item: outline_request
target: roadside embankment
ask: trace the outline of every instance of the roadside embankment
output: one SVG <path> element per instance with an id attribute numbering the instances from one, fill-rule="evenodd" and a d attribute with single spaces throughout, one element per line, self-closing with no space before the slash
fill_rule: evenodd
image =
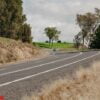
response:
<path id="1" fill-rule="evenodd" d="M 32 45 L 34 44 L 23 43 L 20 41 L 16 41 L 12 39 L 2 38 L 0 36 L 0 64 L 5 64 L 6 63 L 18 61 L 25 60 L 33 59 L 40 58 L 47 55 L 47 54 L 46 52 L 44 56 L 44 52 L 43 54 L 44 50 L 40 50 L 36 47 Z"/>

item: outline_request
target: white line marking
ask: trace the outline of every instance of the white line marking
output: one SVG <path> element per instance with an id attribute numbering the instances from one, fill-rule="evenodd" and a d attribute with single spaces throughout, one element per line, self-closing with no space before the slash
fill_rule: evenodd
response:
<path id="1" fill-rule="evenodd" d="M 58 69 L 64 68 L 65 67 L 69 67 L 67 66 L 72 65 L 82 61 L 86 60 L 90 58 L 92 58 L 100 54 L 100 52 L 96 54 L 89 57 L 87 57 L 83 59 L 75 61 L 75 62 L 64 65 L 57 68 L 52 69 L 42 72 L 32 75 L 24 77 L 24 78 L 17 79 L 13 81 L 8 82 L 1 84 L 0 83 L 0 87 L 6 86 L 10 84 L 14 83 L 28 79 L 33 78 L 31 77 L 36 77 L 36 76 L 44 74 L 50 72 L 54 71 Z"/>
<path id="2" fill-rule="evenodd" d="M 57 56 L 51 55 L 48 56 L 43 58 L 36 59 L 32 59 L 24 61 L 20 61 L 8 63 L 3 65 L 0 65 L 0 67 L 5 67 L 11 65 L 18 65 L 23 64 L 27 62 L 33 61 L 37 61 L 50 57 L 54 56 L 55 57 Z M 15 68 L 18 66 L 13 66 Z M 6 70 L 8 68 L 3 69 Z"/>
<path id="3" fill-rule="evenodd" d="M 26 68 L 14 71 L 5 73 L 0 74 L 0 76 L 5 76 L 6 75 L 15 73 L 28 70 L 40 67 L 46 65 L 54 63 L 61 61 L 66 60 L 77 57 L 78 56 L 83 54 L 81 53 L 78 54 L 74 56 L 62 59 L 57 60 L 47 63 L 46 63 L 39 65 Z"/>

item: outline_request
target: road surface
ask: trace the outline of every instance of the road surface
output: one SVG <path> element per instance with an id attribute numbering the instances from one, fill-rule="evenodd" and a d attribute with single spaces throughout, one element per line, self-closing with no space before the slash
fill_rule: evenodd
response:
<path id="1" fill-rule="evenodd" d="M 7 65 L 6 67 L 2 67 L 0 70 L 0 96 L 4 96 L 5 98 L 5 100 L 21 100 L 21 97 L 25 95 L 25 94 L 29 95 L 34 91 L 40 90 L 43 85 L 57 79 L 62 77 L 66 75 L 69 76 L 70 76 L 80 67 L 78 66 L 88 67 L 95 61 L 100 60 L 100 51 L 92 51 L 88 52 L 72 53 L 58 53 L 54 55 L 47 57 L 43 59 L 32 61 L 25 62 L 21 63 Z"/>

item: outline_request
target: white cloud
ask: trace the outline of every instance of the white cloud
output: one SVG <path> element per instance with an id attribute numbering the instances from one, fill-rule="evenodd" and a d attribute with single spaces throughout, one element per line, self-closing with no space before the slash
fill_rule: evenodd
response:
<path id="1" fill-rule="evenodd" d="M 32 33 L 35 41 L 42 41 L 47 39 L 47 38 L 43 33 L 44 28 L 50 26 L 56 26 L 60 31 L 61 29 L 62 33 L 60 37 L 63 41 L 73 41 L 73 36 L 79 32 L 79 28 L 76 24 L 75 20 L 76 18 L 76 14 L 79 13 L 84 13 L 89 11 L 93 11 L 95 7 L 99 8 L 100 0 L 23 0 L 24 13 L 26 14 L 28 19 L 28 23 L 30 23 L 32 27 Z"/>

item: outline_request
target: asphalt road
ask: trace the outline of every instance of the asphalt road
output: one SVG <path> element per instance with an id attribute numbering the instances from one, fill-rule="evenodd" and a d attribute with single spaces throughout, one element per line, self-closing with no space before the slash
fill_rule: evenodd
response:
<path id="1" fill-rule="evenodd" d="M 33 92 L 38 90 L 39 91 L 43 85 L 48 83 L 52 81 L 65 76 L 65 75 L 69 77 L 70 76 L 72 76 L 75 71 L 80 67 L 78 66 L 82 66 L 86 68 L 90 66 L 91 63 L 95 61 L 100 60 L 100 51 L 92 51 L 88 52 L 72 53 L 58 53 L 56 54 L 43 59 L 33 61 L 29 61 L 21 63 L 7 65 L 6 67 L 2 67 L 0 70 L 0 96 L 4 96 L 5 98 L 5 100 L 21 100 L 21 97 L 27 94 L 28 95 L 29 95 Z"/>

